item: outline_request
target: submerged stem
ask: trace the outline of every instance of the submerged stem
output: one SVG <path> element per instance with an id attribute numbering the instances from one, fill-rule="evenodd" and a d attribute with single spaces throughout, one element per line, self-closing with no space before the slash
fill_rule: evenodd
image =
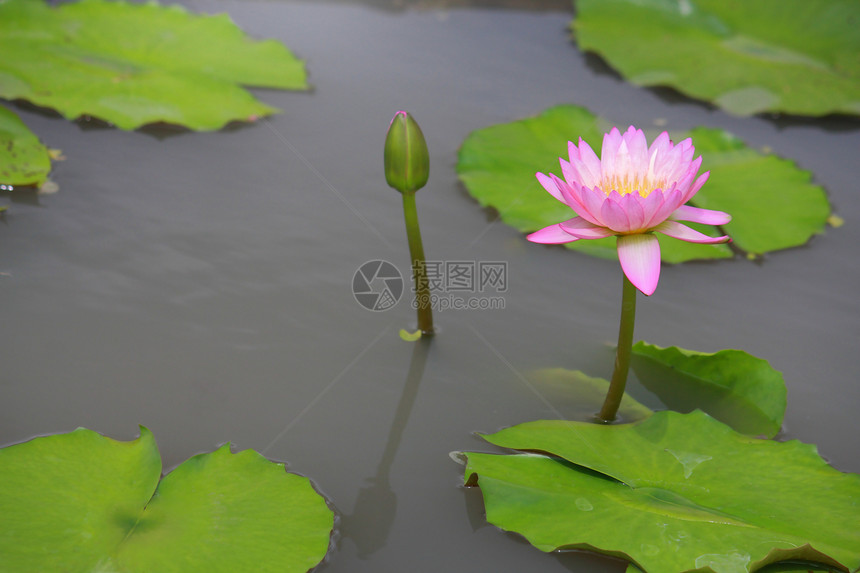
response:
<path id="1" fill-rule="evenodd" d="M 636 305 L 636 288 L 624 274 L 620 323 L 615 363 L 609 389 L 603 405 L 598 415 L 599 419 L 606 423 L 614 420 L 624 394 L 629 368 L 635 319 Z"/>
<path id="2" fill-rule="evenodd" d="M 415 297 L 417 310 L 418 326 L 423 335 L 432 335 L 434 331 L 428 277 L 415 200 L 415 191 L 402 193 L 403 199 L 404 214 L 415 287 Z"/>

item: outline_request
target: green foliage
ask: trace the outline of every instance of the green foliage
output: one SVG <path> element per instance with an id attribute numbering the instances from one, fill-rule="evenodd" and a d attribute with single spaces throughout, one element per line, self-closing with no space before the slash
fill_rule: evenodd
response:
<path id="1" fill-rule="evenodd" d="M 50 157 L 47 149 L 20 119 L 16 114 L 0 105 L 0 184 L 18 186 L 38 186 L 45 182 L 50 171 Z"/>
<path id="2" fill-rule="evenodd" d="M 812 173 L 798 169 L 792 161 L 775 156 L 760 153 L 745 146 L 741 140 L 729 133 L 718 129 L 696 128 L 684 135 L 691 137 L 698 153 L 702 153 L 704 169 L 711 170 L 711 177 L 693 201 L 699 207 L 724 211 L 732 214 L 733 220 L 723 227 L 737 246 L 753 255 L 802 245 L 823 229 L 830 214 L 830 208 L 823 188 L 810 183 Z"/>
<path id="3" fill-rule="evenodd" d="M 740 350 L 724 350 L 710 354 L 673 347 L 664 348 L 639 341 L 632 349 L 631 365 L 641 383 L 659 397 L 667 407 L 675 411 L 688 412 L 699 408 L 743 434 L 773 437 L 780 430 L 786 407 L 786 389 L 782 374 L 771 367 L 768 362 Z"/>
<path id="4" fill-rule="evenodd" d="M 687 415 L 665 410 L 634 424 L 606 425 L 555 420 L 526 423 L 484 437 L 497 446 L 535 453 L 508 455 L 467 453 L 466 484 L 481 486 L 488 520 L 503 529 L 520 533 L 540 550 L 587 549 L 627 559 L 645 571 L 676 572 L 709 569 L 717 573 L 746 573 L 782 560 L 805 560 L 824 563 L 844 571 L 855 571 L 860 565 L 860 475 L 841 473 L 823 462 L 813 446 L 796 441 L 782 443 L 746 437 L 699 411 Z"/>
<path id="5" fill-rule="evenodd" d="M 733 239 L 733 246 L 753 256 L 766 252 L 801 245 L 824 227 L 831 210 L 823 189 L 810 183 L 810 173 L 798 169 L 791 161 L 760 153 L 747 147 L 733 135 L 717 129 L 698 128 L 673 139 L 692 137 L 696 152 L 703 157 L 702 171 L 711 171 L 709 180 L 690 203 L 696 206 L 729 212 L 734 219 L 723 228 Z M 483 206 L 495 208 L 504 222 L 525 233 L 571 218 L 572 211 L 547 193 L 535 179 L 536 172 L 561 174 L 558 157 L 567 158 L 567 142 L 581 137 L 599 152 L 604 133 L 611 125 L 582 107 L 563 105 L 548 109 L 539 116 L 477 130 L 468 136 L 459 153 L 458 173 L 470 194 Z M 676 263 L 697 259 L 732 258 L 732 249 L 726 244 L 711 245 L 693 244 L 658 234 L 663 262 Z M 616 257 L 615 237 L 605 239 L 575 241 L 564 246 L 596 256 L 611 258 Z M 694 228 L 712 236 L 725 234 L 714 227 L 690 224 Z"/>
<path id="6" fill-rule="evenodd" d="M 558 408 L 567 416 L 569 412 L 575 412 L 577 419 L 586 419 L 593 416 L 598 412 L 606 397 L 610 384 L 608 380 L 589 376 L 580 371 L 574 371 L 561 368 L 547 368 L 530 373 L 528 379 L 548 401 Z M 639 421 L 650 416 L 654 412 L 625 392 L 618 411 L 618 419 L 627 422 Z"/>
<path id="7" fill-rule="evenodd" d="M 692 97 L 710 101 L 734 114 L 746 115 L 766 111 L 777 111 L 813 116 L 835 113 L 860 114 L 860 35 L 856 32 L 860 17 L 860 3 L 853 0 L 575 0 L 577 15 L 573 28 L 580 48 L 598 53 L 632 83 L 669 86 Z"/>
<path id="8" fill-rule="evenodd" d="M 284 465 L 272 463 L 250 449 L 232 455 L 228 444 L 214 452 L 191 457 L 160 481 L 161 461 L 153 436 L 143 427 L 139 439 L 129 442 L 117 442 L 86 429 L 39 438 L 0 450 L 0 573 L 17 573 L 36 571 L 111 571 L 117 573 L 183 573 L 197 571 L 232 573 L 239 571 L 304 573 L 316 565 L 327 552 L 334 515 L 306 478 L 284 472 Z"/>
<path id="9" fill-rule="evenodd" d="M 277 111 L 257 100 L 237 84 L 289 89 L 307 88 L 304 66 L 280 42 L 249 40 L 225 15 L 209 16 L 192 15 L 180 6 L 163 7 L 153 2 L 141 4 L 120 1 L 88 0 L 51 7 L 40 0 L 6 0 L 0 3 L 0 97 L 25 100 L 55 109 L 70 120 L 85 115 L 101 118 L 125 130 L 156 122 L 166 122 L 200 130 L 215 130 L 234 120 L 253 120 Z"/>

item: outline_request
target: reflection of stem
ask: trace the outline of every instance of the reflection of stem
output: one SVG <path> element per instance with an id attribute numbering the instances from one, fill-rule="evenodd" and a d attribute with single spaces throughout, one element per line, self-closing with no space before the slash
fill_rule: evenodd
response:
<path id="1" fill-rule="evenodd" d="M 341 527 L 342 535 L 354 541 L 360 557 L 368 556 L 385 545 L 395 518 L 397 501 L 396 496 L 390 485 L 390 471 L 398 449 L 413 406 L 417 396 L 425 365 L 431 338 L 423 337 L 415 342 L 409 370 L 401 397 L 397 407 L 388 437 L 388 441 L 374 477 L 368 480 L 371 485 L 360 490 L 351 516 L 345 514 Z"/>
<path id="2" fill-rule="evenodd" d="M 608 392 L 598 416 L 602 422 L 610 422 L 614 420 L 624 394 L 630 361 L 636 310 L 636 288 L 624 274 L 620 324 L 615 364 Z"/>
<path id="3" fill-rule="evenodd" d="M 434 330 L 426 265 L 415 200 L 415 192 L 402 192 L 405 222 L 413 271 L 413 277 L 416 290 L 415 296 L 417 304 L 418 328 L 425 335 L 432 335 Z"/>
<path id="4" fill-rule="evenodd" d="M 402 395 L 398 404 L 392 424 L 387 445 L 378 468 L 376 479 L 388 481 L 388 475 L 413 406 L 418 393 L 418 388 L 422 378 L 430 340 L 423 337 L 417 341 L 411 358 L 410 367 Z"/>

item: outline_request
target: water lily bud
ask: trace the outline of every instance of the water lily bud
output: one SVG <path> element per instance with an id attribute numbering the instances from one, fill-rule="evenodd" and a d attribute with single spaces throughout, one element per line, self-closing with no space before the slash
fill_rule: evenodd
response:
<path id="1" fill-rule="evenodd" d="M 398 111 L 391 121 L 384 146 L 384 163 L 385 175 L 388 185 L 402 193 L 410 193 L 416 191 L 425 185 L 429 176 L 429 155 L 425 139 L 421 130 L 416 121 L 406 111 Z"/>

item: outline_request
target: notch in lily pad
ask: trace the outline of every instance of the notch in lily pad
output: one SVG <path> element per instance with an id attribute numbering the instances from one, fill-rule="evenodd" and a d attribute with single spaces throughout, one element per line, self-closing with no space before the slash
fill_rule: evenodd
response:
<path id="1" fill-rule="evenodd" d="M 116 441 L 86 429 L 43 437 L 0 449 L 0 552 L 3 571 L 121 571 L 127 573 L 186 573 L 190 571 L 227 572 L 243 571 L 303 573 L 316 566 L 328 552 L 334 514 L 307 478 L 285 472 L 283 464 L 273 463 L 251 449 L 231 454 L 229 443 L 213 452 L 194 456 L 161 479 L 162 464 L 152 432 L 141 426 L 140 437 L 130 442 Z"/>

